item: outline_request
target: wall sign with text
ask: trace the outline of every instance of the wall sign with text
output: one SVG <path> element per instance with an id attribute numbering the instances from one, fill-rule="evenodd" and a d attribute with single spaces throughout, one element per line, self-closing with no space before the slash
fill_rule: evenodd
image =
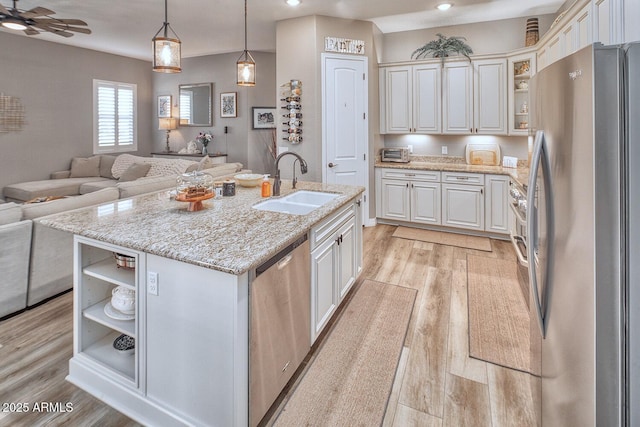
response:
<path id="1" fill-rule="evenodd" d="M 344 38 L 334 37 L 325 37 L 325 51 L 332 52 L 349 53 L 360 54 L 365 55 L 365 42 L 361 40 L 353 40 Z"/>

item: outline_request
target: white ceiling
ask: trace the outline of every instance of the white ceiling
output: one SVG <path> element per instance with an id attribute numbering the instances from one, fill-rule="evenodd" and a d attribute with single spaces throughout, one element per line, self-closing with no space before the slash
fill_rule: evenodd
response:
<path id="1" fill-rule="evenodd" d="M 561 0 L 453 0 L 454 6 L 444 13 L 435 8 L 442 0 L 303 0 L 298 7 L 290 7 L 282 0 L 248 0 L 248 50 L 275 52 L 275 35 L 276 21 L 308 15 L 322 15 L 372 21 L 385 33 L 555 13 L 564 2 Z M 151 61 L 151 39 L 160 28 L 164 20 L 164 0 L 19 0 L 18 9 L 28 10 L 39 5 L 55 11 L 58 18 L 78 18 L 86 21 L 93 33 L 89 35 L 78 34 L 69 39 L 46 33 L 32 37 Z M 169 22 L 181 40 L 183 57 L 188 57 L 239 51 L 244 49 L 244 0 L 168 0 Z M 5 7 L 10 7 L 10 0 L 0 0 Z M 16 33 L 5 28 L 0 31 Z"/>

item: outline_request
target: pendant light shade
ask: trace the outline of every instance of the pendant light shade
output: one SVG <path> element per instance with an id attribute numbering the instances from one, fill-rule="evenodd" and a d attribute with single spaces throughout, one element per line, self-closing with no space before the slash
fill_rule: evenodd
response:
<path id="1" fill-rule="evenodd" d="M 153 71 L 168 73 L 176 73 L 181 72 L 181 42 L 169 23 L 167 17 L 167 0 L 165 0 L 165 21 L 152 40 L 153 54 Z"/>
<path id="2" fill-rule="evenodd" d="M 242 86 L 248 86 L 250 87 L 255 86 L 256 78 L 256 66 L 255 61 L 247 49 L 247 0 L 245 0 L 244 19 L 244 34 L 245 48 L 237 62 L 237 85 Z"/>

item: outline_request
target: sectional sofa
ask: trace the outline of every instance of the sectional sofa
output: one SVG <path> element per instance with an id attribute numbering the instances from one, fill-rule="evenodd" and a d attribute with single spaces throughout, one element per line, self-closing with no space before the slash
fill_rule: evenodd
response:
<path id="1" fill-rule="evenodd" d="M 4 188 L 3 193 L 7 203 L 0 203 L 0 273 L 0 318 L 34 305 L 71 288 L 73 280 L 73 240 L 71 234 L 43 226 L 41 221 L 54 214 L 109 202 L 142 194 L 169 189 L 175 187 L 177 174 L 190 170 L 200 169 L 221 180 L 245 171 L 240 163 L 228 163 L 207 167 L 206 160 L 201 163 L 175 159 L 157 159 L 123 154 L 112 159 L 108 157 L 106 163 L 111 166 L 98 172 L 100 176 L 76 176 L 96 173 L 88 168 L 83 172 L 76 166 L 83 161 L 73 161 L 71 170 L 52 173 L 52 179 L 13 184 Z M 145 175 L 129 181 L 125 173 L 137 168 L 138 175 L 145 169 Z M 66 196 L 46 202 L 24 203 L 41 198 Z M 148 165 L 141 168 L 134 166 L 139 164 Z M 129 178 L 137 176 L 132 173 Z"/>

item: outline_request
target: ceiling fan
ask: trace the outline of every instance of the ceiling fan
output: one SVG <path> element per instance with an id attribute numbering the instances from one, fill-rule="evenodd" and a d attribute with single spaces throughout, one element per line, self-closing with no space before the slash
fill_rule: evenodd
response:
<path id="1" fill-rule="evenodd" d="M 28 36 L 40 34 L 40 32 L 50 32 L 65 37 L 72 37 L 74 32 L 86 34 L 91 34 L 91 30 L 87 28 L 82 28 L 78 26 L 87 26 L 87 23 L 78 19 L 59 19 L 48 16 L 56 13 L 43 7 L 36 7 L 28 11 L 24 11 L 17 8 L 17 0 L 13 0 L 13 7 L 9 9 L 0 4 L 0 25 L 6 28 L 14 30 L 23 30 Z"/>

